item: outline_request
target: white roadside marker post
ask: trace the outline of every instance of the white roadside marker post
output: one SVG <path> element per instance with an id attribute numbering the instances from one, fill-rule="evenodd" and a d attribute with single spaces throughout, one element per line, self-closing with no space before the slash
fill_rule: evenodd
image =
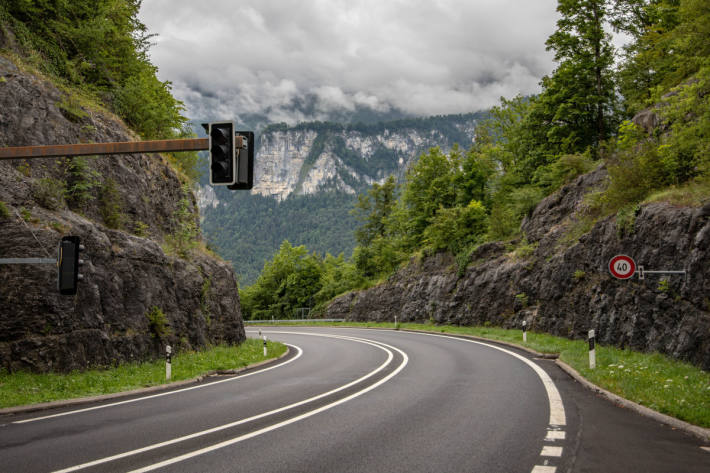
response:
<path id="1" fill-rule="evenodd" d="M 264 357 L 267 357 L 267 342 L 265 334 L 263 337 L 263 353 Z"/>
<path id="2" fill-rule="evenodd" d="M 588 333 L 589 347 L 589 363 L 590 369 L 595 369 L 596 365 L 595 352 L 595 332 L 592 328 Z"/>
<path id="3" fill-rule="evenodd" d="M 528 322 L 524 321 L 522 323 L 523 338 L 523 342 L 527 342 L 527 338 L 526 327 L 527 323 Z"/>
<path id="4" fill-rule="evenodd" d="M 166 381 L 170 381 L 171 377 L 171 355 L 172 349 L 170 345 L 166 345 Z"/>
<path id="5" fill-rule="evenodd" d="M 397 317 L 395 314 L 394 319 L 394 326 L 395 330 L 398 328 Z"/>

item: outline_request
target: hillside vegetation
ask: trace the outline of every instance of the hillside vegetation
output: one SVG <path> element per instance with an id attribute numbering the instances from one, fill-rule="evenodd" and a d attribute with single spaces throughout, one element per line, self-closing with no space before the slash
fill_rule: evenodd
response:
<path id="1" fill-rule="evenodd" d="M 101 106 L 113 111 L 144 139 L 163 139 L 193 136 L 185 116 L 183 104 L 171 95 L 171 82 L 158 80 L 157 69 L 149 60 L 148 53 L 152 36 L 138 18 L 141 0 L 67 0 L 49 1 L 5 0 L 0 5 L 0 43 L 6 45 L 3 52 L 14 60 L 45 75 L 61 88 L 67 94 L 60 106 L 68 118 L 79 121 L 87 114 L 83 108 Z M 198 177 L 198 153 L 180 153 L 170 156 L 172 163 L 191 181 Z"/>
<path id="2" fill-rule="evenodd" d="M 602 188 L 587 197 L 585 208 L 569 238 L 581 237 L 599 219 L 616 213 L 619 227 L 632 223 L 640 204 L 652 200 L 669 200 L 677 204 L 696 206 L 710 199 L 710 4 L 703 0 L 559 0 L 557 29 L 545 42 L 557 62 L 557 68 L 541 81 L 542 91 L 538 96 L 505 98 L 491 110 L 491 118 L 477 129 L 476 141 L 469 149 L 429 150 L 410 168 L 402 185 L 391 179 L 361 194 L 353 212 L 361 224 L 355 233 L 357 244 L 351 260 L 310 254 L 307 249 L 284 242 L 279 253 L 266 266 L 255 284 L 241 292 L 245 315 L 253 317 L 291 317 L 295 308 L 325 303 L 332 295 L 375 284 L 390 275 L 413 256 L 443 251 L 454 253 L 460 271 L 470 262 L 470 254 L 484 242 L 522 238 L 516 252 L 531 252 L 519 230 L 522 220 L 533 211 L 537 203 L 579 175 L 605 165 L 609 175 Z M 605 29 L 609 26 L 633 38 L 623 51 L 615 51 Z M 644 116 L 632 122 L 631 117 L 642 111 Z"/>

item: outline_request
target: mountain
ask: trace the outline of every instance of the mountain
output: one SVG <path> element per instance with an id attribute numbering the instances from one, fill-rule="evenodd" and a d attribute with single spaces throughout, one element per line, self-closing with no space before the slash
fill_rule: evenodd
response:
<path id="1" fill-rule="evenodd" d="M 270 259 L 285 238 L 295 245 L 305 244 L 308 248 L 321 254 L 325 253 L 350 255 L 355 244 L 353 232 L 358 224 L 349 213 L 357 199 L 357 194 L 363 192 L 375 182 L 383 182 L 390 174 L 401 178 L 410 164 L 422 153 L 435 146 L 448 150 L 457 143 L 465 147 L 472 142 L 476 123 L 486 117 L 485 112 L 390 121 L 371 124 L 343 124 L 327 122 L 311 122 L 295 125 L 273 124 L 257 133 L 255 153 L 255 185 L 251 193 L 232 192 L 222 187 L 208 185 L 208 171 L 203 174 L 198 195 L 204 233 L 211 247 L 226 259 L 231 260 L 243 286 L 254 282 L 266 260 Z"/>

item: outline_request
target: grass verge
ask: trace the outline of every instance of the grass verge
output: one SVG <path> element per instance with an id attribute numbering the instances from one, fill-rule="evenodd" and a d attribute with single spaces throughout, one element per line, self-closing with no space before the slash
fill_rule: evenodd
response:
<path id="1" fill-rule="evenodd" d="M 596 370 L 589 369 L 588 345 L 586 340 L 571 340 L 542 333 L 528 332 L 526 344 L 522 340 L 522 331 L 490 327 L 468 327 L 426 324 L 400 323 L 398 328 L 410 330 L 422 330 L 465 335 L 471 335 L 492 340 L 503 341 L 526 347 L 542 353 L 558 353 L 561 360 L 567 363 L 592 383 L 620 396 L 654 410 L 702 427 L 710 428 L 710 374 L 693 365 L 675 360 L 658 353 L 645 353 L 596 344 Z M 352 323 L 309 323 L 309 325 L 368 327 L 394 329 L 394 323 Z"/>
<path id="2" fill-rule="evenodd" d="M 115 368 L 61 374 L 57 373 L 37 374 L 24 372 L 10 373 L 0 370 L 0 408 L 120 392 L 139 388 L 165 384 L 165 360 L 158 360 L 151 362 L 122 364 Z M 239 346 L 219 345 L 204 351 L 179 353 L 172 357 L 171 382 L 192 379 L 213 370 L 236 369 L 258 362 L 277 357 L 286 352 L 286 346 L 280 343 L 267 341 L 268 357 L 263 357 L 263 341 L 249 338 Z"/>

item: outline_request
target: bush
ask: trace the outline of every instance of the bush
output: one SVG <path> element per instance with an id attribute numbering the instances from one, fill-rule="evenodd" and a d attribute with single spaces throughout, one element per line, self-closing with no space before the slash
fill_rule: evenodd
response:
<path id="1" fill-rule="evenodd" d="M 148 319 L 150 333 L 152 337 L 160 340 L 171 334 L 171 330 L 168 325 L 168 321 L 164 312 L 158 306 L 152 306 L 146 314 L 146 318 Z"/>
<path id="2" fill-rule="evenodd" d="M 112 178 L 107 178 L 104 182 L 101 188 L 99 200 L 100 212 L 105 223 L 109 228 L 116 229 L 122 225 L 121 202 L 121 197 L 118 191 L 116 183 Z"/>
<path id="3" fill-rule="evenodd" d="M 431 223 L 424 231 L 423 235 L 425 243 L 435 251 L 446 250 L 457 253 L 469 245 L 485 232 L 487 224 L 487 215 L 485 207 L 478 201 L 473 200 L 465 207 L 439 208 Z"/>
<path id="4" fill-rule="evenodd" d="M 175 231 L 166 237 L 166 243 L 169 251 L 184 259 L 187 258 L 192 250 L 197 247 L 200 237 L 200 231 L 193 212 L 191 202 L 189 198 L 191 191 L 188 184 L 182 187 L 183 197 L 178 203 L 178 207 L 173 214 L 173 220 Z"/>
<path id="5" fill-rule="evenodd" d="M 50 210 L 56 210 L 64 206 L 65 182 L 49 177 L 35 180 L 32 185 L 32 193 L 35 200 L 42 206 Z"/>
<path id="6" fill-rule="evenodd" d="M 0 201 L 0 219 L 5 220 L 9 219 L 11 214 L 10 214 L 9 210 L 6 205 L 3 201 Z"/>
<path id="7" fill-rule="evenodd" d="M 68 201 L 75 207 L 81 208 L 94 198 L 93 191 L 99 184 L 99 179 L 100 174 L 90 166 L 87 157 L 79 156 L 69 160 L 68 171 L 69 176 L 65 193 Z"/>

